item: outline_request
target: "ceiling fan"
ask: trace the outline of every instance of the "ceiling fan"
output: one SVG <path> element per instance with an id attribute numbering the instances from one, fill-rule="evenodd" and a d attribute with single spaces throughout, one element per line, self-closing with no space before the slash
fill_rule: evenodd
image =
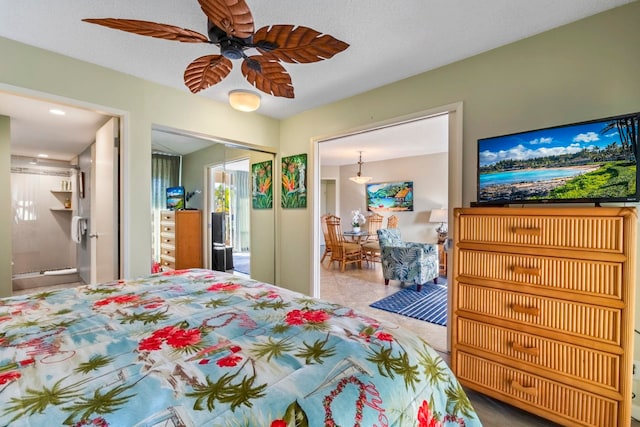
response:
<path id="1" fill-rule="evenodd" d="M 279 97 L 294 98 L 294 90 L 290 76 L 280 62 L 293 63 L 310 63 L 328 59 L 348 48 L 348 44 L 333 37 L 304 26 L 282 25 L 265 26 L 254 32 L 254 21 L 250 10 L 244 0 L 197 0 L 208 19 L 208 37 L 195 31 L 171 25 L 139 20 L 110 18 L 96 19 L 83 19 L 83 21 L 141 35 L 190 43 L 209 43 L 219 46 L 220 54 L 206 55 L 196 59 L 188 65 L 184 73 L 184 83 L 194 94 L 220 82 L 230 73 L 233 65 L 231 60 L 243 59 L 241 70 L 247 81 L 262 92 Z M 257 49 L 258 54 L 247 56 L 245 51 L 251 48 Z"/>

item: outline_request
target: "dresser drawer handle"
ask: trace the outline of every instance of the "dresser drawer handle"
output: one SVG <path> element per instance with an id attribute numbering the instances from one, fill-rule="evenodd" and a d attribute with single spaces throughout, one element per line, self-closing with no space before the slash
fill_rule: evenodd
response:
<path id="1" fill-rule="evenodd" d="M 513 380 L 511 383 L 512 388 L 520 392 L 522 392 L 533 396 L 537 396 L 538 392 L 537 388 L 533 387 L 526 387 L 522 385 L 517 381 Z"/>
<path id="2" fill-rule="evenodd" d="M 514 273 L 519 274 L 524 274 L 539 277 L 541 276 L 541 269 L 536 267 L 531 268 L 518 266 L 513 266 L 512 269 Z"/>
<path id="3" fill-rule="evenodd" d="M 533 228 L 517 227 L 513 227 L 513 232 L 518 235 L 538 236 L 538 237 L 542 235 L 542 231 L 541 228 Z"/>
<path id="4" fill-rule="evenodd" d="M 519 304 L 512 304 L 511 306 L 512 310 L 518 313 L 526 314 L 534 316 L 538 316 L 540 313 L 540 309 L 536 307 L 526 307 Z"/>
<path id="5" fill-rule="evenodd" d="M 526 347 L 516 342 L 515 341 L 512 345 L 513 349 L 518 352 L 527 354 L 536 357 L 540 356 L 539 355 L 539 349 L 536 347 Z"/>

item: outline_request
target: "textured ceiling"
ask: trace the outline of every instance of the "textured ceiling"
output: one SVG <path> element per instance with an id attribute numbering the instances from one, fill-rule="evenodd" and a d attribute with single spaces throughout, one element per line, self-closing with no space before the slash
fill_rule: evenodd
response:
<path id="1" fill-rule="evenodd" d="M 246 0 L 253 14 L 256 28 L 274 24 L 304 25 L 349 43 L 350 48 L 328 60 L 307 64 L 283 64 L 292 78 L 296 99 L 277 98 L 263 93 L 259 113 L 276 118 L 285 118 L 313 108 L 367 91 L 530 36 L 632 1 L 627 0 L 311 0 Z M 218 52 L 216 45 L 182 43 L 141 36 L 82 22 L 83 18 L 124 18 L 154 21 L 191 29 L 206 34 L 206 19 L 196 0 L 0 0 L 0 36 L 83 60 L 188 92 L 183 82 L 184 69 L 195 57 Z M 234 62 L 234 69 L 222 82 L 195 95 L 226 103 L 229 90 L 253 88 L 242 76 L 239 62 Z M 31 141 L 45 142 L 55 132 L 47 132 L 32 108 L 29 120 L 41 131 Z M 22 137 L 11 141 L 17 145 L 30 136 L 28 130 L 12 122 L 12 129 Z M 0 98 L 0 114 L 13 116 L 12 101 Z M 92 116 L 89 121 L 101 121 Z"/>
<path id="2" fill-rule="evenodd" d="M 275 24 L 303 25 L 331 35 L 349 44 L 349 48 L 331 59 L 312 64 L 285 64 L 295 87 L 295 100 L 263 95 L 260 113 L 276 118 L 282 118 L 372 89 L 497 47 L 626 3 L 631 0 L 358 0 L 247 0 L 257 28 Z M 82 18 L 126 18 L 160 22 L 194 30 L 206 35 L 206 18 L 196 0 L 0 0 L 0 36 L 97 64 L 165 85 L 188 91 L 183 82 L 184 68 L 198 56 L 220 52 L 215 45 L 183 43 L 136 35 L 83 22 Z M 197 95 L 225 102 L 229 90 L 253 88 L 243 79 L 239 62 L 234 62 L 234 69 L 225 80 Z"/>

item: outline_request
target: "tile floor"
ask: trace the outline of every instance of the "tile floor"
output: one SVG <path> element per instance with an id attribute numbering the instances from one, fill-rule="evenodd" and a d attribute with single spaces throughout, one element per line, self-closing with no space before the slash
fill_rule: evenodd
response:
<path id="1" fill-rule="evenodd" d="M 384 286 L 380 264 L 376 263 L 372 266 L 363 265 L 361 270 L 354 265 L 347 266 L 345 273 L 340 273 L 337 262 L 333 267 L 329 266 L 329 262 L 326 258 L 321 269 L 321 298 L 329 301 L 346 305 L 378 319 L 390 321 L 412 330 L 423 337 L 432 347 L 438 351 L 446 362 L 450 363 L 450 355 L 447 351 L 447 331 L 445 327 L 418 320 L 369 307 L 369 304 L 395 292 L 400 289 L 399 281 L 391 281 L 388 287 Z M 485 427 L 528 427 L 551 426 L 557 425 L 544 419 L 471 390 L 467 390 L 468 396 Z M 640 422 L 634 420 L 631 427 L 640 427 Z"/>

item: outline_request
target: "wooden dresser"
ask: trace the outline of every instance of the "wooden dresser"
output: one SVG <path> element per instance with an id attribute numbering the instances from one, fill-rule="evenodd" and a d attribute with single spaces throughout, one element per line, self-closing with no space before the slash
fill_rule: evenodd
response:
<path id="1" fill-rule="evenodd" d="M 177 211 L 162 211 L 160 223 L 160 263 L 163 270 L 167 270 L 193 268 L 202 268 L 202 222 L 201 211 L 195 210 L 179 210 Z"/>
<path id="2" fill-rule="evenodd" d="M 452 318 L 452 367 L 464 386 L 564 425 L 623 426 L 630 424 L 632 383 L 636 229 L 637 218 L 635 208 L 507 208 L 480 207 L 455 209 Z"/>

